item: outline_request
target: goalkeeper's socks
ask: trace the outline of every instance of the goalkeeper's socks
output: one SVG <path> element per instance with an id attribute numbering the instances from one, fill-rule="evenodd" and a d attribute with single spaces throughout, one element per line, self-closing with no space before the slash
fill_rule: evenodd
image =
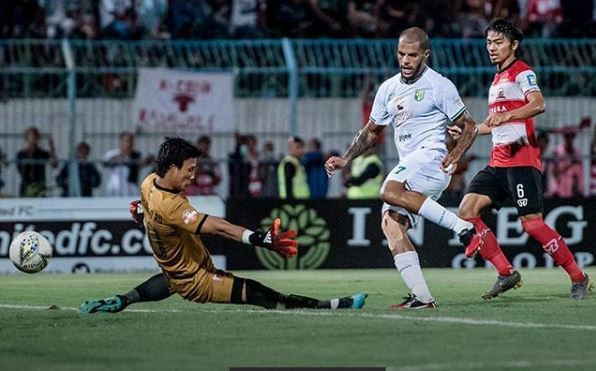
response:
<path id="1" fill-rule="evenodd" d="M 290 294 L 282 298 L 283 304 L 285 304 L 285 308 L 288 309 L 311 308 L 310 309 L 326 308 L 330 308 L 329 301 L 325 302 L 317 299 L 298 295 Z"/>
<path id="2" fill-rule="evenodd" d="M 286 297 L 278 292 L 258 282 L 251 279 L 245 279 L 246 291 L 246 303 L 259 306 L 268 309 L 283 309 Z"/>
<path id="3" fill-rule="evenodd" d="M 130 305 L 130 304 L 139 302 L 140 301 L 140 297 L 138 291 L 135 290 L 137 289 L 133 289 L 123 295 L 116 295 L 121 298 L 126 306 Z"/>
<path id="4" fill-rule="evenodd" d="M 143 302 L 159 301 L 169 297 L 174 293 L 170 289 L 169 282 L 162 272 L 153 276 L 136 287 L 125 295 L 129 300 L 130 303 Z"/>
<path id="5" fill-rule="evenodd" d="M 434 300 L 429 290 L 422 273 L 417 252 L 413 251 L 407 251 L 407 252 L 395 255 L 394 260 L 395 265 L 401 276 L 401 278 L 418 300 L 424 303 L 430 303 Z"/>
<path id="6" fill-rule="evenodd" d="M 327 300 L 321 300 L 313 298 L 297 295 L 292 294 L 285 297 L 285 309 L 292 309 L 304 308 L 313 309 L 343 309 L 352 308 L 353 302 L 353 297 L 344 297 L 335 299 Z"/>
<path id="7" fill-rule="evenodd" d="M 347 309 L 352 308 L 354 300 L 351 296 L 349 297 L 344 297 L 337 299 L 333 299 L 329 301 L 330 303 L 330 309 Z"/>

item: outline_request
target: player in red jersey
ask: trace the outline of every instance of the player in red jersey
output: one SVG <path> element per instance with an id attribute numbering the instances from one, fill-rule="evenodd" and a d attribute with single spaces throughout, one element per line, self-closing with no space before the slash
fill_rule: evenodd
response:
<path id="1" fill-rule="evenodd" d="M 541 244 L 557 265 L 562 266 L 569 275 L 572 282 L 571 299 L 582 299 L 593 286 L 588 275 L 582 272 L 561 235 L 543 221 L 543 191 L 541 181 L 541 160 L 536 138 L 534 117 L 545 111 L 544 99 L 538 86 L 536 76 L 529 66 L 517 57 L 523 36 L 518 27 L 509 19 L 494 19 L 485 31 L 487 50 L 491 61 L 498 69 L 489 91 L 489 114 L 485 121 L 478 125 L 478 134 L 492 134 L 493 146 L 488 166 L 479 172 L 471 182 L 459 207 L 459 213 L 462 218 L 475 224 L 477 233 L 482 236 L 483 243 L 475 249 L 466 248 L 465 255 L 472 258 L 477 252 L 496 267 L 499 276 L 493 288 L 483 295 L 483 299 L 491 299 L 510 289 L 521 287 L 521 275 L 514 269 L 503 253 L 494 234 L 480 218 L 482 210 L 491 205 L 497 207 L 509 197 L 513 199 L 525 232 Z M 457 138 L 457 128 L 449 130 Z"/>

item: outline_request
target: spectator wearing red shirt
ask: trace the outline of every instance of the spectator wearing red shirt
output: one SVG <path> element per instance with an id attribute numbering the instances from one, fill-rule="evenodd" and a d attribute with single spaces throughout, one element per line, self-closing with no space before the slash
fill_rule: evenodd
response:
<path id="1" fill-rule="evenodd" d="M 564 134 L 564 142 L 556 147 L 554 152 L 553 167 L 553 172 L 554 182 L 550 194 L 557 197 L 564 198 L 583 197 L 584 191 L 583 177 L 582 156 L 581 151 L 574 146 L 574 141 L 576 134 L 576 130 L 567 130 Z"/>

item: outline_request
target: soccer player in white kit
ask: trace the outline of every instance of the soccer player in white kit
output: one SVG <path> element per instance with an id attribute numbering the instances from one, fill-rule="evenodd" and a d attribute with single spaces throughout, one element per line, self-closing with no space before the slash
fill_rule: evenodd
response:
<path id="1" fill-rule="evenodd" d="M 342 168 L 373 145 L 386 126 L 393 126 L 394 138 L 400 161 L 387 176 L 381 189 L 381 197 L 384 202 L 383 208 L 382 227 L 397 269 L 411 292 L 401 304 L 391 305 L 392 309 L 419 309 L 436 307 L 435 301 L 429 290 L 422 273 L 417 252 L 407 235 L 407 229 L 416 224 L 420 216 L 457 233 L 465 246 L 473 249 L 482 244 L 482 236 L 476 232 L 474 225 L 461 219 L 435 202 L 448 185 L 457 162 L 474 140 L 476 132 L 476 124 L 470 116 L 453 83 L 430 68 L 426 63 L 430 54 L 428 36 L 422 29 L 414 27 L 401 32 L 397 47 L 397 55 L 401 72 L 386 80 L 378 89 L 368 123 L 356 136 L 344 155 L 331 157 L 325 164 L 329 176 L 334 170 Z M 449 154 L 446 148 L 446 126 L 449 121 L 463 128 L 456 146 Z"/>

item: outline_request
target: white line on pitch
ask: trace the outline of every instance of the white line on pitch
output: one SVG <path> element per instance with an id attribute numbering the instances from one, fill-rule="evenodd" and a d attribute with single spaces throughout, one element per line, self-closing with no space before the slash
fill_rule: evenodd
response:
<path id="1" fill-rule="evenodd" d="M 281 311 L 276 310 L 266 312 L 289 315 L 324 316 L 346 316 L 393 320 L 400 320 L 424 322 L 434 322 L 460 324 L 487 326 L 492 326 L 520 328 L 535 328 L 581 330 L 596 331 L 596 326 L 592 325 L 582 325 L 560 324 L 553 323 L 551 324 L 531 322 L 514 322 L 495 320 L 480 320 L 462 317 L 424 317 L 393 314 L 369 313 L 341 313 L 330 311 L 323 312 L 305 311 Z M 263 313 L 262 311 L 254 310 L 242 311 L 245 312 Z"/>
<path id="2" fill-rule="evenodd" d="M 47 306 L 22 305 L 18 304 L 0 304 L 0 309 L 14 309 L 37 310 L 61 310 L 78 311 L 78 308 L 72 307 L 62 307 L 62 306 L 54 308 Z M 149 309 L 126 309 L 127 312 L 146 313 L 175 313 L 184 312 L 181 310 L 174 310 L 176 309 L 168 310 L 163 310 L 155 309 L 157 310 Z"/>
<path id="3" fill-rule="evenodd" d="M 392 320 L 416 321 L 421 322 L 433 322 L 470 325 L 483 326 L 493 326 L 519 328 L 554 329 L 561 329 L 591 331 L 596 331 L 596 326 L 592 325 L 576 325 L 568 324 L 525 322 L 515 322 L 495 320 L 483 320 L 461 317 L 424 317 L 395 314 L 369 313 L 351 313 L 331 311 L 305 311 L 297 310 L 289 311 L 273 310 L 269 311 L 261 310 L 251 310 L 236 309 L 234 310 L 225 310 L 221 312 L 254 313 L 265 314 L 299 315 L 308 316 L 333 316 L 340 317 L 345 316 Z M 49 306 L 40 306 L 13 304 L 0 304 L 0 309 L 50 310 Z M 173 309 L 172 310 L 158 309 L 126 309 L 125 312 L 148 313 L 180 313 L 186 311 Z M 56 309 L 77 311 L 79 308 L 69 307 L 60 307 Z M 213 312 L 217 310 L 209 309 L 205 310 L 199 308 L 200 311 Z"/>

